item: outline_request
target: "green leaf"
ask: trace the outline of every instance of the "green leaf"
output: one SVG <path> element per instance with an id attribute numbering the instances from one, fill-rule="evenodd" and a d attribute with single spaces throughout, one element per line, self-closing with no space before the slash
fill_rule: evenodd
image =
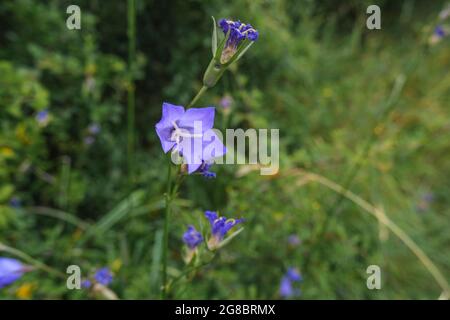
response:
<path id="1" fill-rule="evenodd" d="M 8 184 L 0 187 L 0 202 L 7 202 L 8 200 L 12 195 L 14 191 L 14 186 L 10 184 Z"/>
<path id="2" fill-rule="evenodd" d="M 217 43 L 218 39 L 217 30 L 217 26 L 216 21 L 213 15 L 212 18 L 213 22 L 213 26 L 212 41 L 212 54 L 214 58 L 217 48 L 218 44 Z"/>
<path id="3" fill-rule="evenodd" d="M 238 61 L 245 53 L 253 44 L 254 43 L 253 41 L 251 42 L 238 54 L 236 60 L 234 61 Z"/>
<path id="4" fill-rule="evenodd" d="M 222 41 L 220 43 L 217 49 L 215 54 L 214 59 L 216 62 L 220 61 L 220 58 L 227 39 L 228 39 L 230 32 L 231 28 L 230 27 L 226 35 Z"/>
<path id="5" fill-rule="evenodd" d="M 253 43 L 253 41 L 248 41 L 250 40 L 245 39 L 243 43 L 240 46 L 237 51 L 234 55 L 226 64 L 226 66 L 228 66 L 232 64 L 232 63 L 236 61 L 243 56 L 243 55 L 250 47 Z M 248 44 L 245 44 L 246 43 Z"/>
<path id="6" fill-rule="evenodd" d="M 160 271 L 159 273 L 160 264 L 162 256 L 163 238 L 163 232 L 162 230 L 158 230 L 155 234 L 155 238 L 153 247 L 152 252 L 152 261 L 150 275 L 150 285 L 154 290 L 159 288 L 158 287 L 159 283 L 160 279 L 159 280 Z"/>
<path id="7" fill-rule="evenodd" d="M 230 241 L 244 230 L 244 228 L 240 228 L 240 229 L 231 234 L 231 235 L 221 242 L 217 249 L 219 249 L 227 245 Z"/>

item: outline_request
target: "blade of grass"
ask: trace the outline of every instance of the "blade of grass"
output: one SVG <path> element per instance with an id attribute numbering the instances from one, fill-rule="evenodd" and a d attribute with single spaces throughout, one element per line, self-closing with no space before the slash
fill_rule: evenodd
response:
<path id="1" fill-rule="evenodd" d="M 318 174 L 297 170 L 296 172 L 302 176 L 302 178 L 306 178 L 312 182 L 317 182 L 341 195 L 354 203 L 376 218 L 379 222 L 385 226 L 406 245 L 424 266 L 431 275 L 447 297 L 450 297 L 450 287 L 446 279 L 435 264 L 407 233 L 391 220 L 387 216 L 384 211 L 376 207 L 349 190 L 342 186 Z"/>

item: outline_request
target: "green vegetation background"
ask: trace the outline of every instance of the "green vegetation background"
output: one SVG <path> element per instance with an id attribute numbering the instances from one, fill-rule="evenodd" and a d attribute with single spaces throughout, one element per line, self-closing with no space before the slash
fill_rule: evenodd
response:
<path id="1" fill-rule="evenodd" d="M 166 161 L 154 130 L 163 101 L 186 105 L 200 87 L 202 74 L 210 59 L 211 16 L 236 18 L 256 26 L 261 37 L 242 59 L 199 103 L 218 107 L 217 128 L 280 128 L 280 172 L 274 176 L 263 176 L 245 166 L 219 166 L 217 180 L 188 177 L 171 216 L 169 276 L 176 277 L 183 269 L 181 234 L 188 224 L 205 225 L 203 210 L 218 210 L 225 215 L 246 217 L 245 230 L 222 250 L 213 263 L 179 282 L 171 292 L 171 298 L 277 298 L 280 279 L 289 266 L 298 267 L 303 275 L 301 299 L 437 299 L 443 290 L 420 261 L 399 239 L 365 209 L 330 189 L 330 181 L 344 186 L 351 176 L 350 191 L 390 218 L 420 246 L 448 281 L 450 274 L 450 181 L 449 39 L 430 47 L 428 41 L 445 1 L 377 1 L 382 10 L 382 30 L 367 30 L 365 9 L 372 1 L 243 0 L 239 1 L 137 0 L 137 52 L 132 71 L 128 67 L 127 1 L 43 1 L 21 0 L 0 3 L 0 242 L 17 249 L 63 272 L 68 265 L 78 264 L 85 275 L 98 267 L 109 266 L 116 274 L 111 288 L 121 298 L 159 298 L 158 260 L 160 249 Z M 0 292 L 0 298 L 92 298 L 86 291 L 68 291 L 64 279 L 36 270 Z M 131 171 L 133 183 L 131 188 L 127 171 L 127 93 L 135 88 L 136 99 L 135 151 Z M 66 7 L 77 3 L 82 9 L 82 30 L 72 32 L 66 28 Z M 366 266 L 376 264 L 382 269 L 382 290 L 368 290 L 366 286 Z M 89 124 L 101 124 L 101 130 L 92 145 L 85 144 Z M 46 108 L 51 116 L 47 126 L 39 126 L 34 116 Z M 234 98 L 229 114 L 220 109 L 219 100 L 227 94 Z M 301 239 L 300 246 L 289 245 L 287 239 L 293 233 Z M 10 199 L 20 199 L 20 208 L 11 207 Z M 397 96 L 393 88 L 404 80 Z"/>

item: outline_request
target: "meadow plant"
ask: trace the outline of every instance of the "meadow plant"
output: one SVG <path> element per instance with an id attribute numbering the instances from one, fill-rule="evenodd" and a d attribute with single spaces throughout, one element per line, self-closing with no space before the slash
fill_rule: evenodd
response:
<path id="1" fill-rule="evenodd" d="M 172 181 L 172 163 L 168 160 L 167 187 L 165 198 L 164 234 L 163 255 L 161 272 L 162 284 L 162 298 L 166 298 L 168 293 L 167 265 L 168 255 L 168 239 L 171 204 L 174 199 L 182 181 L 181 176 L 187 173 L 189 175 L 195 173 L 200 174 L 207 178 L 216 178 L 216 173 L 209 171 L 215 158 L 223 156 L 226 152 L 225 147 L 213 130 L 215 113 L 215 107 L 192 108 L 208 88 L 214 87 L 225 71 L 232 63 L 240 59 L 258 37 L 258 32 L 251 25 L 226 19 L 220 19 L 219 26 L 225 35 L 219 44 L 216 21 L 213 16 L 212 52 L 213 56 L 203 78 L 203 86 L 188 105 L 186 109 L 182 106 L 164 102 L 162 106 L 162 117 L 155 127 L 156 132 L 160 140 L 164 153 L 172 152 L 172 159 L 181 159 L 182 163 L 179 167 L 174 187 Z M 225 236 L 231 228 L 243 221 L 242 219 L 228 219 L 218 216 L 216 212 L 206 211 L 205 215 L 211 224 L 211 234 L 207 246 L 209 250 L 216 250 L 222 245 Z M 197 251 L 197 247 L 203 240 L 203 236 L 190 225 L 182 239 L 189 249 L 185 261 L 190 263 Z"/>

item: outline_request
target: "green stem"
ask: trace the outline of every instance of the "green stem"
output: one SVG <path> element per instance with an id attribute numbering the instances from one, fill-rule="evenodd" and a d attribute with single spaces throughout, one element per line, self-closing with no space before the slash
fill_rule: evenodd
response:
<path id="1" fill-rule="evenodd" d="M 169 222 L 171 206 L 172 195 L 171 194 L 172 182 L 171 171 L 172 165 L 170 161 L 168 162 L 167 183 L 167 188 L 165 196 L 165 205 L 164 218 L 163 241 L 163 248 L 162 271 L 162 287 L 161 298 L 164 299 L 167 297 L 167 271 L 168 249 Z"/>
<path id="2" fill-rule="evenodd" d="M 195 104 L 206 91 L 209 88 L 205 86 L 203 86 L 199 91 L 197 94 L 188 105 L 187 108 L 190 108 L 194 106 Z"/>
<path id="3" fill-rule="evenodd" d="M 207 261 L 193 266 L 188 268 L 175 278 L 173 279 L 169 285 L 170 288 L 174 286 L 173 285 L 184 277 L 189 275 L 190 273 L 198 270 L 212 263 L 216 256 L 216 254 L 215 254 Z"/>
<path id="4" fill-rule="evenodd" d="M 135 0 L 128 0 L 128 74 L 128 82 L 129 80 L 128 89 L 127 112 L 127 147 L 128 177 L 131 186 L 133 179 L 133 161 L 134 147 L 135 115 L 135 98 L 134 75 L 135 50 L 136 48 L 136 19 Z"/>

